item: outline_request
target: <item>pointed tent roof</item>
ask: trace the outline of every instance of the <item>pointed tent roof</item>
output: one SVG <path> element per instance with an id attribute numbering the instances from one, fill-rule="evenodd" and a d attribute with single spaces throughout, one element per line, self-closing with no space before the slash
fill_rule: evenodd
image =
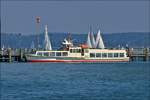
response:
<path id="1" fill-rule="evenodd" d="M 95 48 L 95 42 L 96 44 L 95 38 L 93 32 L 91 32 L 90 35 L 91 42 L 92 48 Z"/>
<path id="2" fill-rule="evenodd" d="M 101 36 L 100 29 L 97 34 L 96 43 L 95 42 L 95 47 L 99 48 L 103 48 L 101 49 L 105 48 L 103 40 Z"/>
<path id="3" fill-rule="evenodd" d="M 52 50 L 51 43 L 49 39 L 48 33 L 48 29 L 46 24 L 45 26 L 45 38 L 44 42 L 45 50 Z"/>
<path id="4" fill-rule="evenodd" d="M 87 44 L 89 48 L 93 48 L 92 47 L 90 36 L 90 31 L 88 34 L 87 40 Z"/>
<path id="5" fill-rule="evenodd" d="M 90 25 L 90 29 L 88 35 L 87 41 L 87 45 L 91 48 L 95 48 L 95 39 L 94 35 L 92 31 L 92 27 Z"/>
<path id="6" fill-rule="evenodd" d="M 35 47 L 33 40 L 31 44 L 31 49 L 34 49 Z"/>

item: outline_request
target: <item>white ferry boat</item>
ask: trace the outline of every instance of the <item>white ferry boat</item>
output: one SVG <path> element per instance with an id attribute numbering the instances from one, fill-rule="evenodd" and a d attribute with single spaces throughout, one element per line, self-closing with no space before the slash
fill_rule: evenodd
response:
<path id="1" fill-rule="evenodd" d="M 109 62 L 127 62 L 129 61 L 129 57 L 127 57 L 127 53 L 125 49 L 105 49 L 105 47 L 102 38 L 100 34 L 100 31 L 98 32 L 97 37 L 95 43 L 92 43 L 92 42 L 94 39 L 94 38 L 90 36 L 95 36 L 90 34 L 92 33 L 90 32 L 89 31 L 87 42 L 88 43 L 77 46 L 74 46 L 73 43 L 70 38 L 66 39 L 62 42 L 63 48 L 60 50 L 52 50 L 50 40 L 49 42 L 47 28 L 46 26 L 45 31 L 45 44 L 46 42 L 45 49 L 47 50 L 39 50 L 31 54 L 28 54 L 26 55 L 27 61 L 32 62 L 62 62 L 73 63 L 77 62 L 80 63 L 84 62 L 89 63 Z M 93 40 L 91 40 L 92 38 Z"/>

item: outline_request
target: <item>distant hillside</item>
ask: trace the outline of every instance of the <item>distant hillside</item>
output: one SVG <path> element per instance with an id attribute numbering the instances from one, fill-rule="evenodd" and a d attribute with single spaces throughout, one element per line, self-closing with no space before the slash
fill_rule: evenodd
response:
<path id="1" fill-rule="evenodd" d="M 131 32 L 133 33 L 120 33 L 106 34 L 102 34 L 103 39 L 106 46 L 107 47 L 118 47 L 119 44 L 121 47 L 126 45 L 127 43 L 129 46 L 130 47 L 150 47 L 150 33 L 136 33 Z M 14 34 L 10 34 L 2 33 L 1 36 L 1 46 L 9 47 L 14 48 L 30 48 L 33 43 L 34 45 L 35 39 L 35 35 L 28 35 Z M 53 48 L 54 48 L 56 49 L 60 47 L 61 43 L 63 40 L 67 35 L 66 33 L 49 33 L 49 36 L 51 40 Z M 72 38 L 74 42 L 74 44 L 86 43 L 87 35 L 88 34 L 72 34 Z M 40 45 L 42 46 L 44 39 L 44 33 L 43 33 L 39 35 L 40 39 Z"/>

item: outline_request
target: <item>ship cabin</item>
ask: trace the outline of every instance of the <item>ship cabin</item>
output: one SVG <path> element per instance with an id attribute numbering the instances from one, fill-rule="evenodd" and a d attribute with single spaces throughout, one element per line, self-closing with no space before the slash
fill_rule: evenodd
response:
<path id="1" fill-rule="evenodd" d="M 94 49 L 90 48 L 74 47 L 70 47 L 69 49 L 65 51 L 66 50 L 59 51 L 55 50 L 57 51 L 53 50 L 49 51 L 36 51 L 36 52 L 35 56 L 50 57 L 70 57 L 89 59 L 110 59 L 115 58 L 113 59 L 117 58 L 115 59 L 120 58 L 127 58 L 126 50 L 122 49 L 124 50 L 120 50 L 116 49 L 118 50 L 106 49 Z"/>
<path id="2" fill-rule="evenodd" d="M 127 55 L 126 50 L 117 50 L 103 49 L 86 49 L 85 56 L 85 57 L 89 57 L 91 59 L 119 59 L 117 58 L 121 59 L 124 58 L 128 58 Z"/>

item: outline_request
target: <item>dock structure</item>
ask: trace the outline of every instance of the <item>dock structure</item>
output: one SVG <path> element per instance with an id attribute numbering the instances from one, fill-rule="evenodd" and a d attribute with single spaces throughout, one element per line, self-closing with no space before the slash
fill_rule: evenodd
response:
<path id="1" fill-rule="evenodd" d="M 130 61 L 150 61 L 150 48 L 129 48 L 128 47 L 127 52 L 128 57 L 130 57 Z"/>
<path id="2" fill-rule="evenodd" d="M 9 62 L 7 63 L 16 62 L 26 62 L 26 58 L 25 55 L 30 53 L 36 51 L 35 49 L 19 49 L 5 48 L 6 49 L 1 48 L 0 51 L 0 62 Z M 150 61 L 150 48 L 128 48 L 126 49 L 127 51 L 127 56 L 130 57 L 130 61 Z"/>
<path id="3" fill-rule="evenodd" d="M 10 62 L 8 63 L 13 62 L 26 62 L 25 54 L 27 53 L 31 53 L 31 50 L 23 49 L 16 49 L 9 48 L 5 49 L 1 49 L 0 52 L 0 62 Z"/>

